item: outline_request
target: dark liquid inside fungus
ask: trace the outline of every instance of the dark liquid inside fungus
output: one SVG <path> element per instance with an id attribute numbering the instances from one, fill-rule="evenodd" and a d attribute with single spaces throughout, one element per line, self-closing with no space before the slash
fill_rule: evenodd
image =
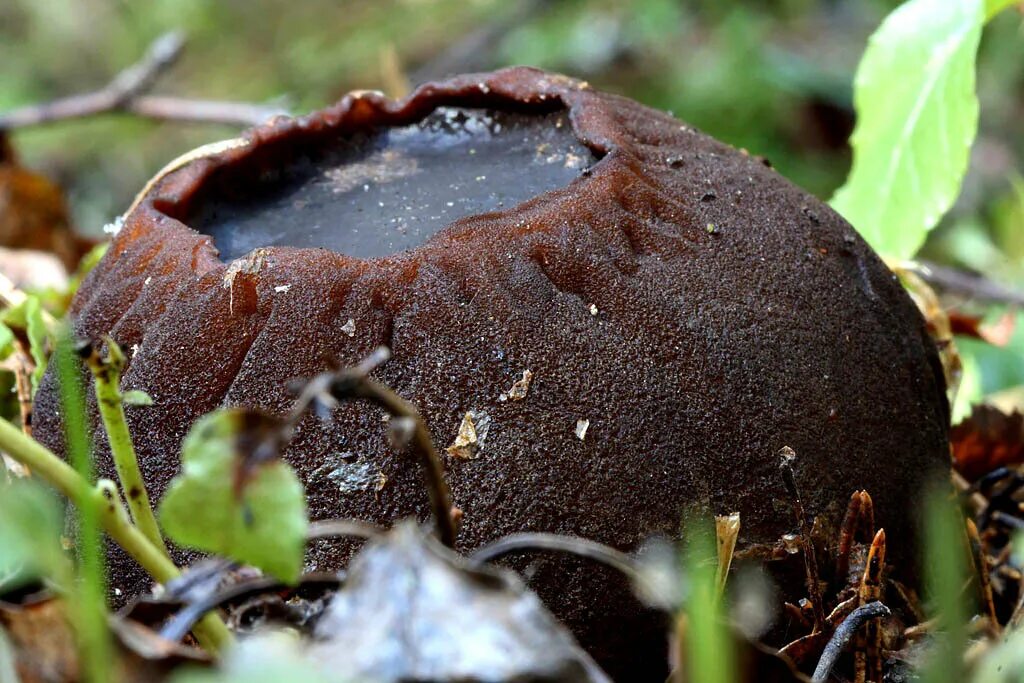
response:
<path id="1" fill-rule="evenodd" d="M 225 261 L 237 258 L 260 246 L 322 247 L 359 258 L 379 257 L 414 248 L 459 218 L 508 208 L 550 190 L 566 186 L 597 160 L 592 151 L 576 138 L 565 112 L 534 115 L 474 109 L 440 108 L 417 124 L 339 138 L 314 154 L 307 153 L 235 191 L 207 194 L 188 220 L 194 228 L 211 236 Z"/>

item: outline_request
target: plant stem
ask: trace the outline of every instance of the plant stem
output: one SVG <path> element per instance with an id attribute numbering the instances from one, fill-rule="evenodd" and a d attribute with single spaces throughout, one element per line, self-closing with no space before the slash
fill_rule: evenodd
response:
<path id="1" fill-rule="evenodd" d="M 180 575 L 180 571 L 168 557 L 131 524 L 115 503 L 108 500 L 66 463 L 39 443 L 28 437 L 6 420 L 0 420 L 0 449 L 16 460 L 29 467 L 37 475 L 51 484 L 81 510 L 91 509 L 97 511 L 99 521 L 107 533 L 158 582 L 166 583 Z M 203 647 L 216 655 L 233 641 L 230 632 L 218 616 L 210 614 L 197 624 L 193 632 Z"/>
<path id="2" fill-rule="evenodd" d="M 95 380 L 95 390 L 99 410 L 107 436 L 113 461 L 133 522 L 152 544 L 169 556 L 167 549 L 152 509 L 144 481 L 139 468 L 136 454 L 127 424 L 122 397 L 119 387 L 120 376 L 124 366 L 124 355 L 113 339 L 107 338 L 108 356 L 101 359 L 97 348 L 93 347 L 86 360 Z"/>

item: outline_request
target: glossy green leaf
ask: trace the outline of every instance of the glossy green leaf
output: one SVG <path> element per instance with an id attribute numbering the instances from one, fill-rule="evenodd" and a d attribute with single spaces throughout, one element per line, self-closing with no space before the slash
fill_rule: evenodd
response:
<path id="1" fill-rule="evenodd" d="M 196 422 L 183 444 L 182 471 L 172 482 L 160 505 L 160 520 L 166 534 L 178 544 L 222 555 L 259 568 L 287 582 L 295 582 L 302 568 L 307 521 L 303 488 L 292 468 L 279 458 L 253 463 L 253 452 L 268 433 L 266 419 L 238 409 L 215 411 Z"/>
<path id="2" fill-rule="evenodd" d="M 872 36 L 856 74 L 854 100 L 858 122 L 851 141 L 854 151 L 853 167 L 847 180 L 832 199 L 832 206 L 851 222 L 875 249 L 892 257 L 909 258 L 917 252 L 927 235 L 956 200 L 967 168 L 970 149 L 977 131 L 979 105 L 975 91 L 975 59 L 986 12 L 982 0 L 909 0 L 892 12 Z"/>

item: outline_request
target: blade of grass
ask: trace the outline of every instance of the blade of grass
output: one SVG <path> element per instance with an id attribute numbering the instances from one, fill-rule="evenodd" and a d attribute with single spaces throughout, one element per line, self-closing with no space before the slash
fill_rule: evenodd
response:
<path id="1" fill-rule="evenodd" d="M 962 517 L 950 499 L 948 486 L 935 485 L 928 493 L 925 502 L 925 580 L 926 594 L 932 614 L 937 617 L 939 630 L 935 636 L 935 642 L 923 671 L 922 680 L 928 683 L 951 683 L 966 680 L 963 657 L 967 641 L 966 625 L 968 613 L 963 594 L 963 587 L 968 576 Z"/>
<path id="2" fill-rule="evenodd" d="M 112 644 L 106 622 L 107 618 L 105 600 L 106 588 L 102 542 L 96 505 L 85 505 L 78 509 L 76 533 L 79 582 L 77 599 L 72 604 L 83 671 L 83 678 L 94 683 L 102 683 L 111 680 Z M 85 421 L 86 409 L 78 364 L 68 335 L 62 334 L 54 354 L 60 394 L 68 457 L 77 474 L 88 486 L 94 479 L 89 432 Z"/>
<path id="3" fill-rule="evenodd" d="M 728 628 L 721 610 L 723 601 L 719 599 L 718 584 L 718 562 L 713 531 L 698 520 L 691 520 L 686 526 L 685 565 L 689 582 L 689 592 L 685 607 L 685 665 L 689 681 L 705 683 L 734 683 L 737 679 L 735 653 Z"/>

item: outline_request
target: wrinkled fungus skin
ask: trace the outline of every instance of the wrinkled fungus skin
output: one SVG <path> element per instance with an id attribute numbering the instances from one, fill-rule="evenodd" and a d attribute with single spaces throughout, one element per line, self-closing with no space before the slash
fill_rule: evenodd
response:
<path id="1" fill-rule="evenodd" d="M 147 391 L 156 405 L 128 412 L 144 475 L 158 497 L 178 469 L 180 443 L 194 420 L 221 405 L 246 405 L 284 414 L 289 408 L 288 380 L 324 371 L 330 359 L 352 365 L 383 343 L 395 354 L 375 375 L 418 406 L 439 446 L 452 444 L 466 410 L 484 411 L 492 420 L 484 447 L 475 459 L 444 458 L 456 505 L 464 512 L 458 544 L 468 550 L 512 532 L 536 530 L 578 535 L 632 551 L 650 534 L 676 534 L 684 514 L 695 505 L 742 515 L 741 547 L 774 541 L 795 527 L 778 476 L 777 450 L 786 445 L 797 451 L 796 473 L 809 514 L 827 515 L 834 525 L 853 490 L 868 488 L 898 563 L 913 556 L 914 495 L 926 473 L 948 465 L 948 407 L 937 353 L 920 315 L 891 272 L 842 218 L 756 158 L 737 151 L 662 113 L 562 76 L 517 68 L 425 85 L 401 102 L 362 92 L 303 119 L 279 119 L 247 134 L 249 145 L 191 163 L 159 180 L 130 213 L 106 256 L 86 281 L 72 304 L 77 335 L 93 338 L 109 333 L 131 356 L 122 387 Z M 227 268 L 213 242 L 183 223 L 223 173 L 254 173 L 273 166 L 290 146 L 314 146 L 370 128 L 413 124 L 441 105 L 541 113 L 564 108 L 576 134 L 599 161 L 569 184 L 512 207 L 458 220 L 412 250 L 363 260 L 323 249 L 274 247 L 262 251 L 226 285 Z M 286 455 L 305 480 L 312 518 L 357 517 L 387 524 L 409 515 L 427 516 L 427 496 L 417 464 L 388 446 L 381 411 L 363 404 L 346 404 L 329 428 L 306 418 Z M 623 580 L 610 570 L 563 556 L 534 554 L 515 565 L 614 678 L 662 680 L 666 647 L 662 619 L 636 605 Z M 39 396 L 36 431 L 43 443 L 61 449 L 56 392 L 50 375 Z M 115 551 L 112 584 L 130 595 L 147 585 L 140 569 Z M 322 569 L 341 566 L 351 550 L 325 544 L 312 550 L 310 562 Z M 523 400 L 499 400 L 528 368 L 533 379 Z M 584 440 L 574 433 L 579 419 L 590 420 Z M 112 473 L 105 444 L 100 444 L 101 467 Z"/>

